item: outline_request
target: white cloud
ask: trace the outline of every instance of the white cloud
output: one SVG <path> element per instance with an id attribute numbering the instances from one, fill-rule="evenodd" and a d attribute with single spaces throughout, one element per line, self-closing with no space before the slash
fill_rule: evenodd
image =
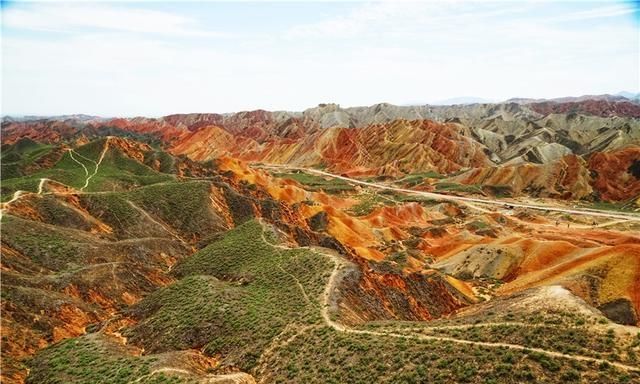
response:
<path id="1" fill-rule="evenodd" d="M 212 6 L 208 14 L 187 16 L 124 6 L 82 4 L 71 6 L 32 5 L 34 15 L 13 15 L 2 42 L 3 68 L 3 107 L 5 112 L 48 114 L 81 113 L 108 115 L 158 115 L 182 112 L 227 112 L 257 108 L 298 110 L 324 102 L 336 102 L 345 105 L 364 105 L 385 101 L 395 103 L 424 102 L 468 95 L 500 100 L 518 96 L 545 97 L 615 92 L 640 83 L 637 28 L 627 23 L 600 23 L 590 20 L 586 28 L 556 21 L 528 9 L 539 4 L 501 3 L 449 3 L 358 4 L 343 15 L 319 19 L 288 29 L 294 13 L 264 25 L 255 19 L 237 21 L 247 27 L 242 36 L 231 39 L 210 38 L 203 24 L 224 16 Z M 26 29 L 50 29 L 68 31 L 61 34 L 17 33 Z M 171 39 L 173 35 L 190 36 L 195 38 Z"/>
<path id="2" fill-rule="evenodd" d="M 390 35 L 410 37 L 418 35 L 424 36 L 424 32 L 438 30 L 449 29 L 472 24 L 477 26 L 487 19 L 494 17 L 504 17 L 524 12 L 529 9 L 531 5 L 505 2 L 499 3 L 464 2 L 461 1 L 448 0 L 444 1 L 399 1 L 393 2 L 389 1 L 361 4 L 347 14 L 337 16 L 316 22 L 297 25 L 289 29 L 284 36 L 289 39 L 320 38 L 349 38 L 370 35 Z"/>
<path id="3" fill-rule="evenodd" d="M 193 19 L 167 12 L 101 4 L 47 4 L 31 5 L 26 8 L 8 9 L 4 11 L 3 22 L 5 28 L 66 32 L 82 31 L 88 28 L 93 29 L 126 32 L 163 34 L 178 36 L 223 36 L 223 33 L 204 30 Z"/>
<path id="4" fill-rule="evenodd" d="M 634 9 L 630 5 L 618 4 L 620 5 L 606 6 L 601 6 L 593 9 L 571 13 L 566 15 L 562 15 L 551 20 L 555 21 L 575 21 L 593 19 L 606 18 L 628 14 L 633 13 Z"/>
<path id="5" fill-rule="evenodd" d="M 348 14 L 312 23 L 299 25 L 295 26 L 285 33 L 285 38 L 294 39 L 308 37 L 338 37 L 353 36 L 363 32 L 371 25 L 381 22 L 399 12 L 405 6 L 410 5 L 410 3 L 398 3 L 384 2 L 382 3 L 373 3 L 360 6 Z"/>

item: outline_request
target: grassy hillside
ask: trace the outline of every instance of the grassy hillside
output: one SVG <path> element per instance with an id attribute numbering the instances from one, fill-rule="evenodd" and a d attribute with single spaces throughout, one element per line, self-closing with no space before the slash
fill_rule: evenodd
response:
<path id="1" fill-rule="evenodd" d="M 505 348 L 486 347 L 417 339 L 339 333 L 327 328 L 317 328 L 296 337 L 275 356 L 266 363 L 270 370 L 269 382 L 297 383 L 404 383 L 556 383 L 597 382 L 602 383 L 630 383 L 639 380 L 640 376 L 614 369 L 610 366 L 571 361 L 531 352 L 509 350 Z"/>
<path id="2" fill-rule="evenodd" d="M 313 191 L 323 191 L 329 193 L 337 193 L 354 191 L 354 187 L 346 181 L 334 178 L 326 178 L 319 176 L 299 171 L 295 172 L 285 173 L 273 173 L 275 177 L 295 180 L 306 187 L 306 189 Z"/>
<path id="3" fill-rule="evenodd" d="M 202 237 L 223 229 L 224 224 L 219 217 L 215 216 L 211 210 L 209 196 L 211 188 L 211 183 L 204 181 L 192 181 L 188 182 L 172 182 L 153 185 L 135 190 L 123 195 L 128 199 L 143 209 L 179 231 L 186 236 L 195 237 Z"/>
<path id="4" fill-rule="evenodd" d="M 25 168 L 50 152 L 53 146 L 51 145 L 39 143 L 27 138 L 23 138 L 14 144 L 2 146 L 1 163 L 2 163 L 1 176 L 2 180 L 23 176 L 25 172 Z"/>
<path id="5" fill-rule="evenodd" d="M 235 365 L 247 370 L 255 366 L 259 356 L 274 338 L 289 324 L 311 324 L 320 322 L 320 297 L 332 263 L 323 256 L 304 249 L 287 250 L 277 249 L 262 240 L 262 227 L 257 221 L 250 221 L 228 232 L 225 237 L 201 250 L 175 268 L 175 274 L 182 278 L 177 283 L 153 293 L 134 308 L 133 313 L 142 321 L 126 333 L 132 341 L 142 343 L 146 350 L 157 352 L 175 349 L 200 348 L 211 354 L 222 353 L 225 363 Z"/>
<path id="6" fill-rule="evenodd" d="M 172 180 L 172 176 L 158 172 L 141 162 L 127 156 L 118 148 L 109 147 L 100 165 L 99 170 L 91 180 L 89 185 L 86 191 L 103 191 L 129 189 L 161 182 Z M 83 162 L 88 168 L 91 174 L 95 168 L 95 164 L 87 160 L 99 161 L 100 155 L 106 143 L 106 139 L 100 139 L 92 142 L 76 149 L 76 152 L 82 156 L 79 160 Z"/>
<path id="7" fill-rule="evenodd" d="M 162 373 L 151 375 L 155 363 L 160 359 L 156 356 L 134 356 L 128 353 L 123 346 L 99 334 L 94 334 L 83 337 L 65 340 L 54 347 L 46 349 L 35 358 L 31 363 L 38 368 L 32 370 L 26 383 L 41 384 L 88 384 L 101 383 L 126 384 L 139 379 L 138 383 L 151 384 L 169 384 L 186 383 L 190 381 L 174 377 L 170 377 Z"/>
<path id="8" fill-rule="evenodd" d="M 64 151 L 60 159 L 52 167 L 25 174 L 11 168 L 28 162 L 32 162 L 35 156 L 42 156 L 46 151 L 50 151 L 54 147 L 33 142 L 22 151 L 16 150 L 17 144 L 11 147 L 6 155 L 3 152 L 2 201 L 9 200 L 15 191 L 20 190 L 36 192 L 39 180 L 45 178 L 53 180 L 77 189 L 84 187 L 86 180 L 91 177 L 85 191 L 89 192 L 100 191 L 119 191 L 176 179 L 173 175 L 156 171 L 139 161 L 128 157 L 118 148 L 110 148 L 106 151 L 103 159 L 96 172 L 96 168 L 107 139 L 100 139 L 70 151 Z M 4 168 L 5 156 L 17 160 L 7 165 L 7 174 Z"/>

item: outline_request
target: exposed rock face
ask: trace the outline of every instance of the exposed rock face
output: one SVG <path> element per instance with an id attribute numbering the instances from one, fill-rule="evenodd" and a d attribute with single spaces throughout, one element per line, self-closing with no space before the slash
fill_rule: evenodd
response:
<path id="1" fill-rule="evenodd" d="M 629 300 L 624 298 L 621 298 L 604 304 L 598 307 L 607 317 L 611 319 L 620 324 L 631 325 L 636 325 L 638 322 L 638 315 L 635 310 L 632 304 Z"/>
<path id="2" fill-rule="evenodd" d="M 412 273 L 408 275 L 391 271 L 384 272 L 383 270 L 375 271 L 364 266 L 364 271 L 348 278 L 343 283 L 340 302 L 341 316 L 350 323 L 361 323 L 366 321 L 399 319 L 406 320 L 428 320 L 438 318 L 451 313 L 457 309 L 470 305 L 475 300 L 469 287 L 465 287 L 465 282 L 459 281 L 435 271 L 427 271 L 423 273 Z"/>
<path id="3" fill-rule="evenodd" d="M 638 197 L 640 193 L 640 146 L 632 146 L 624 149 L 607 152 L 596 152 L 590 155 L 587 161 L 575 155 L 568 155 L 548 164 L 523 164 L 508 166 L 496 166 L 476 168 L 449 179 L 450 181 L 465 184 L 473 184 L 482 185 L 486 188 L 496 188 L 500 191 L 512 195 L 524 195 L 570 199 L 591 198 L 595 192 L 595 198 L 607 201 L 625 201 Z"/>
<path id="4" fill-rule="evenodd" d="M 308 200 L 320 202 L 311 206 L 300 204 L 301 213 L 311 227 L 325 230 L 340 247 L 331 246 L 358 263 L 361 272 L 346 279 L 340 308 L 345 319 L 354 323 L 377 319 L 431 319 L 468 305 L 474 301 L 474 295 L 464 280 L 480 278 L 499 279 L 505 282 L 499 292 L 510 294 L 541 285 L 561 284 L 594 306 L 628 296 L 634 309 L 640 308 L 638 283 L 640 274 L 640 240 L 635 233 L 599 230 L 588 225 L 580 229 L 558 225 L 543 219 L 525 215 L 508 218 L 499 214 L 486 215 L 472 221 L 463 210 L 453 204 L 439 204 L 428 209 L 419 204 L 409 203 L 375 209 L 368 215 L 353 218 L 335 207 L 344 206 L 336 196 L 328 200 L 319 193 L 281 192 L 278 183 L 292 189 L 284 180 L 271 179 L 261 171 L 246 168 L 241 162 L 226 160 L 220 167 L 232 170 L 235 177 L 256 183 L 277 199 L 287 199 L 292 202 Z M 595 270 L 602 271 L 597 286 L 583 286 L 584 277 L 597 275 Z M 580 165 L 583 181 L 588 174 L 584 161 L 574 155 L 568 161 Z M 393 253 L 398 249 L 405 249 L 408 253 L 400 263 L 393 262 Z M 461 229 L 458 223 L 466 218 L 470 222 Z M 533 231 L 524 225 L 531 220 Z"/>
<path id="5" fill-rule="evenodd" d="M 499 245 L 478 245 L 458 254 L 433 265 L 436 268 L 441 269 L 452 275 L 468 280 L 472 278 L 490 278 L 504 280 L 508 280 L 513 277 L 517 269 L 524 258 L 524 256 L 521 250 Z"/>
<path id="6" fill-rule="evenodd" d="M 572 199 L 580 199 L 591 195 L 592 191 L 590 174 L 585 161 L 574 155 L 568 155 L 555 162 L 543 165 L 523 164 L 511 166 L 477 168 L 450 179 L 452 181 L 464 184 L 476 184 L 500 188 L 505 192 L 512 195 L 524 195 Z"/>
<path id="7" fill-rule="evenodd" d="M 640 107 L 633 103 L 585 100 L 571 103 L 552 103 L 551 109 L 514 103 L 443 106 L 399 106 L 379 104 L 368 107 L 342 108 L 335 104 L 325 104 L 300 112 L 268 111 L 260 110 L 230 114 L 200 114 L 172 115 L 157 119 L 147 118 L 117 119 L 80 118 L 21 121 L 5 120 L 2 125 L 3 141 L 9 144 L 25 136 L 44 142 L 57 142 L 81 137 L 85 139 L 122 133 L 149 141 L 160 141 L 174 153 L 186 155 L 193 159 L 202 160 L 229 155 L 247 160 L 304 165 L 327 165 L 336 170 L 376 174 L 432 170 L 454 172 L 462 168 L 489 165 L 489 161 L 497 164 L 542 163 L 554 162 L 569 154 L 585 155 L 597 151 L 609 151 L 640 143 L 640 125 L 636 110 Z M 598 109 L 601 103 L 615 105 L 615 117 Z"/>
<path id="8" fill-rule="evenodd" d="M 549 101 L 529 104 L 529 107 L 536 112 L 546 115 L 556 113 L 578 113 L 603 117 L 612 116 L 625 116 L 629 117 L 640 118 L 640 105 L 632 102 L 626 101 L 592 100 L 585 100 L 581 101 L 559 102 Z"/>
<path id="9" fill-rule="evenodd" d="M 601 199 L 618 201 L 631 199 L 640 195 L 640 172 L 638 172 L 640 161 L 640 147 L 630 147 L 621 150 L 605 153 L 595 153 L 590 156 L 588 161 L 588 165 L 594 176 L 593 188 L 598 192 Z"/>
<path id="10" fill-rule="evenodd" d="M 108 144 L 111 148 L 115 148 L 121 151 L 126 156 L 139 162 L 144 162 L 145 156 L 146 153 L 152 150 L 152 149 L 149 145 L 125 139 L 118 137 L 108 137 Z"/>
<path id="11" fill-rule="evenodd" d="M 328 225 L 328 216 L 326 212 L 322 211 L 314 215 L 308 219 L 309 226 L 315 231 L 320 232 L 322 232 L 326 230 Z"/>
<path id="12" fill-rule="evenodd" d="M 178 142 L 171 150 L 174 154 L 184 154 L 196 160 L 208 160 L 224 155 L 250 161 L 257 161 L 271 163 L 283 163 L 307 166 L 323 164 L 333 171 L 347 173 L 354 172 L 376 174 L 392 174 L 396 172 L 414 172 L 423 169 L 433 169 L 443 173 L 454 172 L 463 167 L 474 167 L 490 163 L 480 144 L 465 136 L 464 128 L 453 124 L 439 124 L 429 121 L 413 121 L 397 120 L 392 123 L 373 125 L 357 129 L 334 127 L 318 131 L 298 140 L 276 137 L 260 143 L 255 138 L 244 136 L 245 132 L 235 136 L 216 126 L 209 126 L 193 133 Z"/>

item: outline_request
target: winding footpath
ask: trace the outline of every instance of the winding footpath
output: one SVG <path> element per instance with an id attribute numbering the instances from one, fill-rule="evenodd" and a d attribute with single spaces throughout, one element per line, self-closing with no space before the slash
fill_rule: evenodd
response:
<path id="1" fill-rule="evenodd" d="M 348 262 L 342 258 L 319 247 L 299 247 L 304 249 L 308 249 L 325 256 L 332 260 L 334 266 L 323 292 L 321 315 L 324 323 L 328 326 L 339 332 L 355 334 L 418 340 L 447 342 L 493 348 L 504 348 L 514 350 L 540 353 L 548 356 L 577 361 L 607 364 L 626 371 L 640 371 L 640 366 L 633 366 L 604 359 L 580 355 L 574 355 L 516 344 L 475 341 L 445 336 L 438 336 L 410 333 L 406 334 L 390 331 L 376 331 L 360 329 L 356 329 L 331 319 L 331 310 L 334 305 L 333 296 L 341 279 L 340 275 L 344 268 L 348 266 Z M 472 325 L 437 326 L 431 327 L 425 325 L 424 330 L 452 329 L 476 326 L 480 324 Z M 263 230 L 262 241 L 275 248 L 292 250 L 293 248 L 272 244 L 265 239 Z M 491 323 L 492 327 L 503 323 Z"/>
<path id="2" fill-rule="evenodd" d="M 84 191 L 88 186 L 91 179 L 92 178 L 97 174 L 100 166 L 102 162 L 109 147 L 109 143 L 111 138 L 112 137 L 108 136 L 105 141 L 105 143 L 97 162 L 95 162 L 79 154 L 77 155 L 81 156 L 86 159 L 95 163 L 95 167 L 94 171 L 90 176 L 88 173 L 87 168 L 83 166 L 85 169 L 87 177 L 85 181 L 85 183 L 80 189 L 80 191 Z"/>
<path id="3" fill-rule="evenodd" d="M 109 147 L 109 143 L 111 136 L 106 138 L 104 146 L 97 162 L 90 159 L 80 154 L 73 149 L 69 148 L 67 151 L 70 158 L 81 166 L 85 174 L 85 180 L 84 185 L 76 192 L 58 193 L 58 195 L 88 193 L 84 191 L 88 186 L 91 179 L 96 175 Z M 32 192 L 18 190 L 10 200 L 2 204 L 2 209 L 0 209 L 0 218 L 1 218 L 6 208 L 13 203 L 25 196 L 35 194 Z M 79 157 L 80 157 L 95 164 L 94 172 L 89 175 L 89 171 L 85 164 L 74 157 L 74 153 Z M 43 193 L 43 188 L 45 183 L 51 179 L 45 178 L 40 178 L 36 194 L 41 196 Z M 98 194 L 102 192 L 94 192 Z"/>
<path id="4" fill-rule="evenodd" d="M 50 179 L 45 178 L 41 178 L 39 181 L 38 187 L 37 194 L 40 195 L 43 193 L 43 189 L 45 182 L 46 182 Z"/>
<path id="5" fill-rule="evenodd" d="M 577 361 L 590 362 L 601 364 L 604 363 L 609 364 L 623 370 L 640 372 L 640 367 L 627 365 L 622 363 L 587 356 L 566 354 L 559 352 L 546 350 L 539 348 L 534 348 L 516 344 L 474 341 L 449 337 L 415 334 L 405 334 L 387 331 L 375 331 L 356 329 L 347 326 L 331 319 L 329 312 L 331 305 L 331 300 L 332 292 L 337 288 L 339 270 L 343 267 L 344 262 L 334 255 L 321 253 L 330 257 L 334 262 L 334 267 L 324 292 L 323 297 L 323 302 L 322 317 L 325 323 L 336 331 L 354 334 L 360 334 L 377 336 L 419 340 L 448 342 L 460 344 L 480 346 L 495 348 L 505 348 L 515 350 L 540 353 L 545 355 Z M 425 326 L 424 329 L 429 330 L 445 329 L 445 327 L 431 327 Z"/>
<path id="6" fill-rule="evenodd" d="M 621 213 L 617 213 L 593 209 L 573 209 L 544 205 L 536 205 L 500 200 L 487 199 L 457 196 L 434 192 L 419 191 L 410 189 L 394 187 L 382 184 L 369 182 L 355 179 L 335 174 L 312 168 L 298 167 L 286 165 L 272 164 L 249 164 L 255 168 L 278 169 L 282 169 L 302 171 L 313 174 L 342 180 L 352 184 L 362 185 L 378 189 L 386 190 L 426 197 L 436 200 L 447 201 L 456 201 L 485 204 L 523 208 L 544 211 L 558 212 L 595 217 L 604 217 L 612 219 L 617 219 L 640 222 L 640 215 Z"/>
<path id="7" fill-rule="evenodd" d="M 11 204 L 21 198 L 21 196 L 25 193 L 29 193 L 21 190 L 17 190 L 14 194 L 12 198 L 12 199 L 3 204 L 6 206 Z"/>
<path id="8" fill-rule="evenodd" d="M 70 158 L 77 163 L 82 167 L 85 173 L 85 176 L 88 177 L 89 173 L 88 169 L 87 168 L 83 163 L 76 159 L 73 155 L 73 153 L 78 153 L 73 150 L 73 149 L 69 148 L 68 151 Z M 80 156 L 79 153 L 78 155 Z"/>
<path id="9" fill-rule="evenodd" d="M 137 211 L 144 216 L 150 221 L 162 228 L 166 232 L 177 240 L 183 244 L 187 245 L 187 242 L 175 232 L 172 230 L 170 226 L 156 219 L 148 213 L 148 212 L 137 205 L 130 200 L 125 200 L 133 209 Z"/>
<path id="10" fill-rule="evenodd" d="M 255 379 L 249 374 L 242 372 L 237 372 L 223 375 L 208 375 L 196 382 L 213 384 L 218 383 L 223 384 L 227 384 L 231 383 L 236 384 L 255 384 Z M 191 371 L 179 368 L 163 367 L 155 370 L 146 375 L 142 376 L 135 380 L 128 382 L 131 384 L 138 383 L 155 375 L 163 373 L 169 373 L 189 376 L 198 375 Z"/>

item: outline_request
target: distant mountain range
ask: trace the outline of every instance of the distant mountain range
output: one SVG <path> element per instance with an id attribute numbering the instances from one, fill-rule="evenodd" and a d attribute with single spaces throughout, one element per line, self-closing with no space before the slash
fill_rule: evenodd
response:
<path id="1" fill-rule="evenodd" d="M 11 122 L 30 121 L 43 119 L 61 121 L 69 120 L 86 121 L 99 119 L 102 117 L 84 114 L 70 114 L 68 115 L 6 115 L 2 117 L 2 122 Z"/>
<path id="2" fill-rule="evenodd" d="M 550 102 L 557 103 L 581 102 L 590 100 L 595 101 L 604 101 L 613 103 L 622 102 L 628 102 L 640 104 L 640 93 L 635 93 L 624 91 L 614 94 L 572 96 L 546 99 L 544 98 L 521 98 L 523 97 L 512 98 L 505 101 L 500 101 L 472 96 L 464 96 L 444 99 L 427 103 L 417 102 L 403 103 L 400 107 L 427 106 L 446 106 L 484 104 L 499 104 L 508 103 L 529 104 L 546 103 Z M 109 119 L 109 117 L 84 114 L 68 114 L 66 115 L 6 115 L 2 116 L 2 122 L 18 122 L 39 120 L 44 119 L 49 120 L 62 121 L 71 120 L 84 122 L 89 121 L 95 121 L 101 119 Z M 278 111 L 288 113 L 291 111 Z M 386 103 L 380 103 L 379 105 L 388 104 Z"/>
<path id="3" fill-rule="evenodd" d="M 616 94 L 619 96 L 621 96 L 626 98 L 630 100 L 637 101 L 635 102 L 640 101 L 640 92 L 636 93 L 635 93 L 623 91 Z"/>
<path id="4" fill-rule="evenodd" d="M 585 95 L 574 97 L 573 96 L 548 99 L 540 98 L 536 99 L 532 98 L 515 98 L 509 99 L 505 102 L 514 102 L 524 104 L 547 102 L 555 102 L 559 103 L 572 102 L 578 102 L 592 100 L 614 102 L 628 101 L 637 102 L 640 100 L 640 93 L 623 92 L 625 91 L 613 95 L 609 94 L 595 95 Z"/>
<path id="5" fill-rule="evenodd" d="M 460 97 L 455 97 L 437 101 L 430 103 L 433 105 L 458 105 L 479 104 L 488 104 L 495 103 L 498 101 L 479 97 L 467 96 L 462 96 Z"/>
<path id="6" fill-rule="evenodd" d="M 464 96 L 445 99 L 432 102 L 427 104 L 434 105 L 458 105 L 481 104 L 495 104 L 503 102 L 513 102 L 522 104 L 526 104 L 546 102 L 555 102 L 559 103 L 572 102 L 577 102 L 591 100 L 602 100 L 612 102 L 628 101 L 635 102 L 640 102 L 640 93 L 635 93 L 624 91 L 614 94 L 572 96 L 556 98 L 524 98 L 520 97 L 516 98 L 512 98 L 505 101 L 498 101 L 498 100 L 472 96 Z"/>

